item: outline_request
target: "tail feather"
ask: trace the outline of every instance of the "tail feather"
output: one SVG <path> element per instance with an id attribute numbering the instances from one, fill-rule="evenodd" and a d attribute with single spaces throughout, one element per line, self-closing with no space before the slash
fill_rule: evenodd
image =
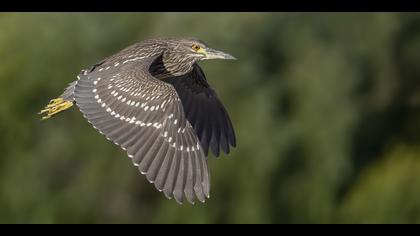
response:
<path id="1" fill-rule="evenodd" d="M 68 109 L 73 106 L 73 102 L 64 100 L 63 98 L 55 98 L 57 99 L 52 99 L 46 107 L 37 114 L 44 115 L 41 119 L 43 120 L 48 119 L 57 114 L 63 111 Z"/>

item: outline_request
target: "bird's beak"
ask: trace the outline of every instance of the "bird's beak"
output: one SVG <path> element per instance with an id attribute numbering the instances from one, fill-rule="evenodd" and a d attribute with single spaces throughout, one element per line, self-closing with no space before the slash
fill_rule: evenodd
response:
<path id="1" fill-rule="evenodd" d="M 208 48 L 204 51 L 203 49 L 203 54 L 206 56 L 202 59 L 206 60 L 211 59 L 219 59 L 232 60 L 236 60 L 236 58 L 229 54 L 224 52 L 215 50 L 210 48 Z"/>

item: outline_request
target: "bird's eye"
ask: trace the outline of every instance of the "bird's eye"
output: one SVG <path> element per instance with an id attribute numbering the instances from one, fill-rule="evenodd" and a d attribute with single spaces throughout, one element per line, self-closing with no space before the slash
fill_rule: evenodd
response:
<path id="1" fill-rule="evenodd" d="M 202 48 L 198 45 L 195 44 L 190 47 L 195 51 L 197 51 L 201 49 Z"/>

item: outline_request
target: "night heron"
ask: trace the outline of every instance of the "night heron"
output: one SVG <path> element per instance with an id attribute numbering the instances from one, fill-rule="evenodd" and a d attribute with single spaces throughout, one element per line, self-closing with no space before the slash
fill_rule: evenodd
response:
<path id="1" fill-rule="evenodd" d="M 209 48 L 204 42 L 191 38 L 158 38 L 141 41 L 105 59 L 80 73 L 77 80 L 71 83 L 60 97 L 52 100 L 40 113 L 45 115 L 41 119 L 46 119 L 69 108 L 74 104 L 78 106 L 84 117 L 102 134 L 126 151 L 133 163 L 150 182 L 169 199 L 173 198 L 180 204 L 185 199 L 192 204 L 197 199 L 202 202 L 209 198 L 210 182 L 207 160 L 209 148 L 215 156 L 219 156 L 221 150 L 229 154 L 230 148 L 236 146 L 235 133 L 229 116 L 213 89 L 209 85 L 203 72 L 197 62 L 209 59 L 236 59 L 229 54 Z"/>

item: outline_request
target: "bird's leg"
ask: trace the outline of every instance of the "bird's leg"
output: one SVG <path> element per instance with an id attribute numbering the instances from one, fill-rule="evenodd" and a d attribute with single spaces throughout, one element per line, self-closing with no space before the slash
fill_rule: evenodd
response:
<path id="1" fill-rule="evenodd" d="M 64 100 L 63 98 L 55 98 L 57 99 L 52 99 L 49 103 L 45 108 L 46 109 L 41 110 L 38 114 L 45 114 L 45 113 L 47 114 L 40 119 L 44 120 L 50 118 L 54 115 L 68 109 L 69 108 L 73 106 L 73 102 Z"/>

